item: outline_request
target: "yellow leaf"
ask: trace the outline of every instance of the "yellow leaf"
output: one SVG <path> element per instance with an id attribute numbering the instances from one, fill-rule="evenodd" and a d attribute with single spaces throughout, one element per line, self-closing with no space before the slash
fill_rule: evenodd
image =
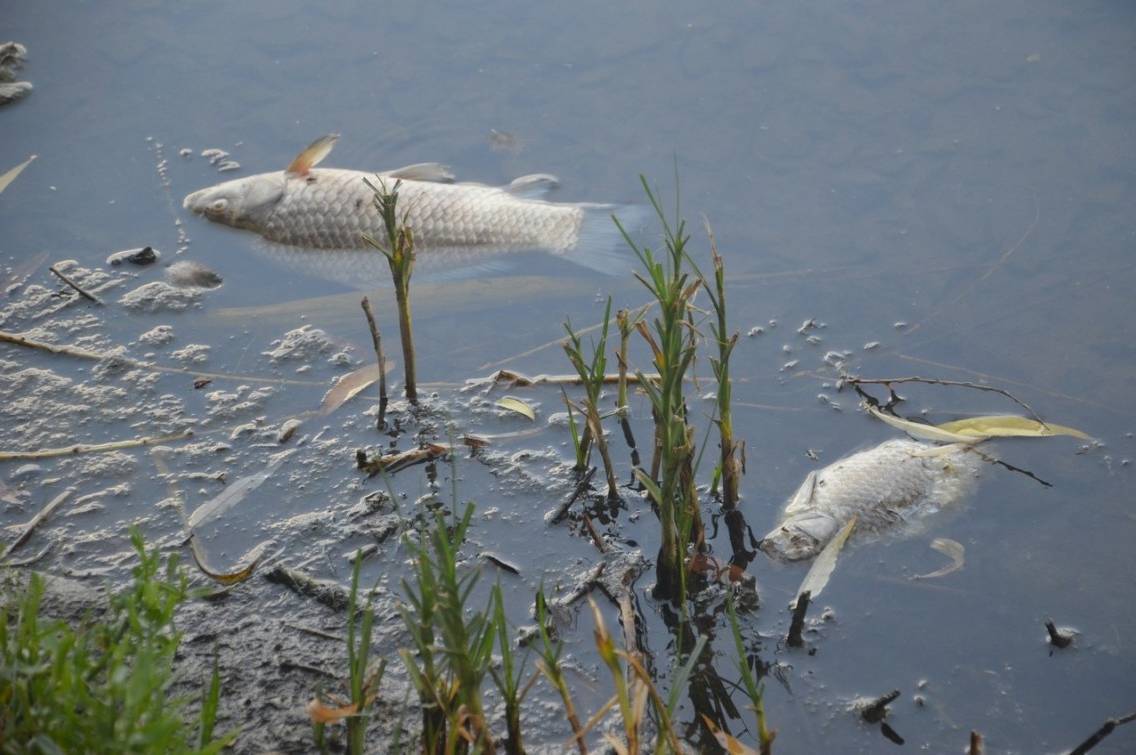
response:
<path id="1" fill-rule="evenodd" d="M 511 396 L 505 396 L 497 401 L 496 405 L 504 409 L 510 410 L 526 417 L 531 420 L 535 420 L 535 411 L 530 405 L 521 399 Z"/>
<path id="2" fill-rule="evenodd" d="M 953 432 L 951 430 L 926 424 L 918 423 L 883 413 L 871 405 L 866 405 L 866 409 L 871 415 L 892 426 L 905 432 L 914 437 L 931 441 L 957 443 L 974 444 L 984 440 L 987 436 L 976 436 Z"/>
<path id="3" fill-rule="evenodd" d="M 0 192 L 3 192 L 15 179 L 37 156 L 33 154 L 27 160 L 4 173 L 3 175 L 0 175 Z"/>
<path id="4" fill-rule="evenodd" d="M 1003 437 L 1047 437 L 1061 435 L 1066 435 L 1089 440 L 1088 434 L 1076 429 L 1051 423 L 1042 424 L 1036 420 L 1014 415 L 972 417 L 941 424 L 937 428 L 960 435 L 980 438 Z"/>
<path id="5" fill-rule="evenodd" d="M 378 380 L 380 376 L 379 364 L 375 363 L 357 369 L 345 375 L 326 393 L 321 402 L 319 414 L 325 416 L 332 413 L 349 400 Z M 389 360 L 384 360 L 384 371 L 390 372 L 394 364 Z"/>
<path id="6" fill-rule="evenodd" d="M 931 548 L 949 557 L 952 563 L 928 574 L 914 575 L 912 579 L 920 580 L 936 578 L 947 575 L 962 568 L 965 562 L 965 547 L 959 542 L 946 538 L 936 538 L 930 544 Z"/>
<path id="7" fill-rule="evenodd" d="M 810 592 L 812 600 L 820 595 L 834 571 L 839 553 L 856 525 L 857 517 L 853 516 L 825 546 L 814 561 L 799 588 L 791 608 L 795 608 L 797 600 L 806 591 Z"/>
<path id="8" fill-rule="evenodd" d="M 702 718 L 710 731 L 714 736 L 718 743 L 725 751 L 731 755 L 758 755 L 758 752 L 730 735 L 720 730 L 710 718 L 702 713 Z"/>

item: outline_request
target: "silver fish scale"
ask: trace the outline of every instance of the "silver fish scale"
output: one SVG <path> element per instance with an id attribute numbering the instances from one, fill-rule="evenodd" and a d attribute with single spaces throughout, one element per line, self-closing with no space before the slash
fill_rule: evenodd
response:
<path id="1" fill-rule="evenodd" d="M 854 515 L 858 516 L 858 528 L 879 530 L 904 518 L 905 511 L 925 503 L 939 509 L 960 499 L 970 490 L 981 462 L 976 456 L 956 446 L 935 446 L 908 440 L 897 439 L 849 456 L 818 471 L 811 495 L 796 495 L 781 515 L 783 522 L 801 514 L 824 512 L 843 522 Z"/>
<path id="2" fill-rule="evenodd" d="M 423 250 L 440 247 L 492 247 L 501 251 L 538 249 L 559 252 L 575 247 L 585 212 L 578 206 L 554 204 L 515 196 L 504 189 L 474 184 L 447 184 L 403 179 L 399 191 L 399 214 L 407 213 L 406 222 L 413 231 L 417 249 Z M 305 178 L 287 177 L 284 194 L 262 228 L 263 237 L 278 243 L 320 249 L 347 249 L 367 247 L 363 235 L 382 240 L 386 232 L 371 191 L 362 179 L 375 180 L 375 175 L 359 171 L 318 168 Z"/>

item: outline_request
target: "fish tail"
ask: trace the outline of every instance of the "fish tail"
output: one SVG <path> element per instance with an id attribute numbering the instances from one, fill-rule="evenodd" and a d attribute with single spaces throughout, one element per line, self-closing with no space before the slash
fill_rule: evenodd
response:
<path id="1" fill-rule="evenodd" d="M 634 264 L 635 256 L 624 237 L 625 231 L 632 239 L 641 234 L 647 215 L 646 208 L 639 205 L 594 205 L 582 204 L 583 216 L 575 244 L 570 248 L 558 253 L 567 260 L 593 270 L 609 275 L 616 275 L 628 272 Z"/>

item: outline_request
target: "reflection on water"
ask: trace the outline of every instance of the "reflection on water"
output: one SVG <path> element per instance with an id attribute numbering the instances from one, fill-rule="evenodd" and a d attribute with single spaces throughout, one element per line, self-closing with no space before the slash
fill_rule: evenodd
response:
<path id="1" fill-rule="evenodd" d="M 222 179 L 201 150 L 218 148 L 243 167 L 224 178 L 274 168 L 317 133 L 343 132 L 335 164 L 370 171 L 437 159 L 491 184 L 546 170 L 562 178 L 558 201 L 639 202 L 638 172 L 667 188 L 676 154 L 686 216 L 709 215 L 730 272 L 730 318 L 743 335 L 735 353 L 735 433 L 747 443 L 742 512 L 748 529 L 767 532 L 782 502 L 812 470 L 893 436 L 836 389 L 832 355 L 863 376 L 923 375 L 998 384 L 1053 420 L 1089 431 L 1101 444 L 1004 442 L 998 453 L 1053 483 L 1049 490 L 1018 474 L 991 472 L 964 508 L 928 533 L 966 546 L 965 568 L 938 580 L 910 581 L 942 565 L 923 537 L 847 550 L 820 603 L 803 653 L 782 647 L 790 602 L 804 569 L 772 565 L 730 521 L 716 531 L 715 551 L 758 577 L 763 607 L 742 617 L 748 649 L 768 672 L 766 708 L 781 752 L 880 751 L 880 733 L 846 710 L 851 699 L 901 689 L 888 720 L 910 748 L 961 749 L 973 727 L 998 751 L 1037 752 L 1067 749 L 1131 702 L 1135 522 L 1128 506 L 1133 443 L 1132 249 L 1136 98 L 1133 9 L 1123 4 L 885 4 L 871 1 L 698 7 L 680 4 L 463 5 L 271 3 L 25 4 L 9 9 L 7 35 L 27 45 L 35 92 L 1 109 L 0 171 L 39 155 L 0 197 L 1 260 L 24 285 L 0 298 L 6 312 L 35 295 L 54 315 L 12 314 L 0 329 L 38 330 L 39 339 L 99 350 L 130 344 L 130 357 L 182 368 L 159 374 L 0 347 L 0 374 L 9 386 L 4 447 L 97 442 L 194 427 L 200 435 L 175 456 L 173 474 L 192 505 L 211 499 L 229 481 L 255 472 L 283 422 L 315 407 L 331 382 L 371 357 L 356 294 L 256 256 L 247 238 L 184 215 L 179 198 Z M 448 387 L 521 353 L 511 366 L 530 374 L 565 372 L 560 323 L 594 324 L 609 291 L 623 307 L 646 301 L 640 286 L 541 258 L 511 273 L 426 284 L 414 299 L 421 380 L 439 383 L 438 437 L 454 418 L 475 432 L 515 432 L 519 421 Z M 371 488 L 353 474 L 351 448 L 379 443 L 364 401 L 329 420 L 305 422 L 302 466 L 257 491 L 209 541 L 220 563 L 233 563 L 252 545 L 274 537 L 326 577 L 344 578 L 343 553 L 375 536 L 336 517 Z M 36 536 L 60 542 L 41 567 L 123 573 L 126 523 L 138 520 L 163 547 L 180 547 L 181 525 L 145 448 L 108 455 L 0 463 L 4 525 L 24 522 L 62 485 L 81 478 L 103 495 Z M 539 453 L 572 454 L 562 427 L 545 427 L 537 438 L 499 441 L 500 464 L 458 461 L 458 486 L 480 505 L 473 538 L 521 565 L 517 596 L 595 561 L 592 543 L 540 518 L 573 488 Z M 691 741 L 710 746 L 693 712 L 712 710 L 748 743 L 753 722 L 734 687 L 733 646 L 719 614 L 712 613 L 714 667 L 700 666 L 680 715 Z M 60 300 L 45 265 L 67 259 L 100 270 L 109 252 L 151 245 L 164 253 L 158 266 L 109 272 L 120 281 L 103 308 Z M 174 259 L 193 259 L 220 273 L 224 286 L 195 296 L 184 311 L 128 312 L 116 303 L 122 292 L 159 280 Z M 1011 410 L 996 397 L 971 391 L 911 387 L 907 407 L 935 419 Z M 323 330 L 333 345 L 308 361 L 272 360 L 273 341 L 306 324 Z M 669 668 L 667 615 L 642 595 L 637 604 L 655 669 Z M 613 515 L 612 532 L 654 554 L 649 508 L 636 503 Z M 393 543 L 367 569 L 396 593 L 402 556 Z M 418 468 L 399 473 L 407 506 L 451 480 L 430 481 Z M 1048 653 L 1046 618 L 1081 631 L 1071 652 Z M 222 378 L 194 391 L 196 371 L 274 377 L 272 386 Z M 571 653 L 590 664 L 588 617 L 568 632 Z M 539 421 L 564 408 L 558 390 L 532 391 Z M 241 603 L 254 614 L 294 610 L 274 591 L 271 604 Z M 579 708 L 596 711 L 607 693 L 581 685 Z M 299 735 L 282 725 L 264 729 L 263 748 Z M 541 722 L 550 744 L 568 736 L 563 720 Z M 378 292 L 379 320 L 393 334 L 393 306 Z M 1108 743 L 1127 750 L 1133 734 L 1119 729 Z M 529 606 L 519 599 L 509 618 L 525 625 Z M 703 423 L 713 411 L 709 401 L 690 406 Z M 631 410 L 641 424 L 649 411 L 641 398 Z"/>

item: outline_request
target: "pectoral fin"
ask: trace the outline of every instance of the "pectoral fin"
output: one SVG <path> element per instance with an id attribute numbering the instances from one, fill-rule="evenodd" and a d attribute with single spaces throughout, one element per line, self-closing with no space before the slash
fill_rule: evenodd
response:
<path id="1" fill-rule="evenodd" d="M 332 150 L 339 137 L 339 134 L 327 134 L 314 141 L 299 154 L 286 169 L 287 174 L 301 177 L 306 176 L 311 168 L 319 164 Z"/>
<path id="2" fill-rule="evenodd" d="M 410 165 L 390 171 L 385 171 L 380 174 L 397 179 L 423 181 L 441 183 L 451 183 L 455 182 L 455 177 L 448 167 L 436 162 L 428 162 Z"/>
<path id="3" fill-rule="evenodd" d="M 559 181 L 556 176 L 549 174 L 532 174 L 516 178 L 504 188 L 508 192 L 516 196 L 529 199 L 540 199 L 559 186 Z"/>

